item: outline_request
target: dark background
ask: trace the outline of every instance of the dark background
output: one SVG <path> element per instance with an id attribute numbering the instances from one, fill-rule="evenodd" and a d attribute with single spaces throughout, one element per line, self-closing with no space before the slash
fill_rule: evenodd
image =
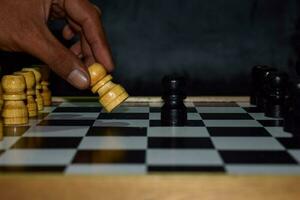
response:
<path id="1" fill-rule="evenodd" d="M 179 0 L 93 0 L 103 10 L 103 21 L 116 65 L 116 69 L 113 74 L 115 81 L 121 83 L 131 95 L 161 95 L 161 79 L 165 74 L 176 73 L 186 75 L 189 79 L 188 95 L 249 95 L 251 69 L 254 65 L 263 64 L 277 67 L 289 73 L 294 79 L 298 61 L 298 28 L 299 19 L 298 12 L 299 4 L 298 0 Z M 2 67 L 4 74 L 16 69 L 12 66 L 21 67 L 38 61 L 25 55 L 16 55 L 1 53 L 1 64 L 8 67 Z M 74 95 L 91 95 L 90 91 L 80 91 L 73 88 L 68 84 L 52 74 L 52 90 L 55 95 L 65 96 Z M 50 25 L 54 33 L 59 37 L 61 30 L 61 23 L 55 23 Z"/>

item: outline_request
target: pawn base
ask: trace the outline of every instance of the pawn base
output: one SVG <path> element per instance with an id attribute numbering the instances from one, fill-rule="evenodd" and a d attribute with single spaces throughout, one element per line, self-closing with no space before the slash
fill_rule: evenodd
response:
<path id="1" fill-rule="evenodd" d="M 127 92 L 123 92 L 123 93 L 113 100 L 112 102 L 105 106 L 104 107 L 107 112 L 111 112 L 116 108 L 129 97 L 128 93 Z"/>
<path id="2" fill-rule="evenodd" d="M 161 125 L 164 126 L 185 126 L 187 122 L 187 110 L 185 109 L 162 109 L 161 114 Z"/>
<path id="3" fill-rule="evenodd" d="M 43 103 L 43 99 L 41 98 L 36 98 L 37 107 L 38 111 L 42 111 L 44 108 Z"/>
<path id="4" fill-rule="evenodd" d="M 275 118 L 280 118 L 284 116 L 284 112 L 283 111 L 284 109 L 282 105 L 271 105 L 267 103 L 266 107 L 265 108 L 265 116 Z"/>

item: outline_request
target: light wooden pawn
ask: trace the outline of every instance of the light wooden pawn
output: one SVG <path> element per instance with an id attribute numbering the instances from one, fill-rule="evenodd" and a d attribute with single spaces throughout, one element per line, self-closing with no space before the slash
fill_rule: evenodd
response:
<path id="1" fill-rule="evenodd" d="M 0 119 L 0 141 L 2 141 L 4 137 L 4 131 L 3 128 L 4 130 L 3 123 L 3 122 L 1 118 Z"/>
<path id="2" fill-rule="evenodd" d="M 43 99 L 43 102 L 44 106 L 51 106 L 52 102 L 52 96 L 51 92 L 48 87 L 49 86 L 49 82 L 47 81 L 43 81 L 41 82 L 42 88 L 42 90 L 41 95 Z"/>
<path id="3" fill-rule="evenodd" d="M 3 93 L 2 89 L 2 85 L 0 83 L 0 112 L 2 110 L 3 102 L 3 96 L 2 98 Z"/>
<path id="4" fill-rule="evenodd" d="M 40 65 L 39 68 L 42 75 L 42 80 L 41 84 L 42 86 L 42 90 L 41 94 L 43 98 L 44 104 L 44 106 L 51 106 L 52 102 L 52 95 L 51 91 L 50 91 L 48 86 L 50 85 L 49 80 L 50 73 L 50 69 L 48 65 Z"/>
<path id="5" fill-rule="evenodd" d="M 106 70 L 105 69 L 101 64 L 97 63 L 91 65 L 88 69 L 90 75 L 92 92 L 94 93 L 98 92 L 99 96 L 99 100 L 100 104 L 104 107 L 107 112 L 110 112 L 118 106 L 127 99 L 129 95 L 121 85 L 116 84 L 111 81 L 112 80 L 112 76 L 107 74 Z"/>
<path id="6" fill-rule="evenodd" d="M 2 77 L 2 85 L 4 93 L 3 95 L 4 103 L 2 111 L 2 115 L 4 122 L 5 125 L 16 125 L 27 124 L 28 122 L 28 111 L 24 101 L 26 99 L 25 88 L 26 88 L 25 81 L 24 77 L 20 75 L 7 75 Z"/>
<path id="7" fill-rule="evenodd" d="M 36 100 L 35 98 L 37 105 L 38 111 L 42 111 L 44 109 L 43 100 L 42 96 L 41 95 L 40 91 L 42 88 L 40 81 L 41 83 L 41 74 L 37 69 L 33 68 L 23 68 L 22 71 L 30 71 L 34 73 L 36 84 L 36 92 L 35 90 Z"/>
<path id="8" fill-rule="evenodd" d="M 22 71 L 18 72 L 15 72 L 15 74 L 20 75 L 22 75 L 25 79 L 26 86 L 27 90 L 26 89 L 27 101 L 27 106 L 29 117 L 36 117 L 38 114 L 37 105 L 34 99 L 35 91 L 35 77 L 33 72 L 29 71 Z"/>

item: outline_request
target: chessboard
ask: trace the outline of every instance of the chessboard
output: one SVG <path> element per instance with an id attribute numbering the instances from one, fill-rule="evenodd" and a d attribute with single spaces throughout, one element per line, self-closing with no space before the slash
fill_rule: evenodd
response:
<path id="1" fill-rule="evenodd" d="M 163 126 L 160 121 L 161 103 L 124 103 L 111 113 L 107 113 L 102 109 L 97 101 L 85 99 L 69 99 L 68 101 L 54 102 L 52 106 L 45 108 L 38 118 L 29 119 L 29 125 L 21 126 L 4 126 L 4 137 L 0 144 L 0 173 L 36 173 L 81 174 L 128 174 L 175 173 L 212 173 L 235 174 L 300 174 L 300 137 L 284 131 L 282 127 L 283 120 L 279 118 L 269 118 L 248 103 L 230 102 L 186 102 L 188 119 L 185 126 L 175 127 Z"/>

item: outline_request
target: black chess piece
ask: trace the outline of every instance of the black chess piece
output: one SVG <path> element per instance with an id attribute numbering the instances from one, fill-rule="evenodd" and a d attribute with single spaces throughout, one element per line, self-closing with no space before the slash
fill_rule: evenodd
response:
<path id="1" fill-rule="evenodd" d="M 294 129 L 295 124 L 294 123 L 294 100 L 297 90 L 297 88 L 296 90 L 298 84 L 295 84 L 295 82 L 290 82 L 288 88 L 288 93 L 287 98 L 285 102 L 284 111 L 284 119 L 283 128 L 285 132 L 288 132 L 292 133 Z M 300 84 L 299 87 L 300 89 Z"/>
<path id="2" fill-rule="evenodd" d="M 289 132 L 291 133 L 294 129 L 294 107 L 292 101 L 293 101 L 292 99 L 293 97 L 291 92 L 289 90 L 287 98 L 285 103 L 283 116 L 284 120 L 283 125 L 283 129 L 285 132 Z"/>
<path id="3" fill-rule="evenodd" d="M 268 68 L 270 68 L 269 67 L 261 65 L 257 65 L 252 68 L 251 77 L 251 88 L 250 103 L 253 105 L 257 105 L 257 97 L 259 93 L 258 87 L 259 88 L 260 88 L 259 79 L 258 81 L 259 73 L 262 71 Z"/>
<path id="4" fill-rule="evenodd" d="M 266 78 L 265 87 L 265 93 L 266 101 L 265 108 L 264 112 L 267 117 L 280 118 L 284 116 L 285 100 L 286 102 L 288 83 L 288 76 L 286 73 L 282 72 L 270 72 Z"/>
<path id="5" fill-rule="evenodd" d="M 256 105 L 259 110 L 263 111 L 265 110 L 266 102 L 266 97 L 267 91 L 266 93 L 267 87 L 267 76 L 272 72 L 276 72 L 277 70 L 276 68 L 265 66 L 262 67 L 258 69 L 260 70 L 257 70 L 257 83 L 256 88 L 257 86 L 256 99 Z"/>
<path id="6" fill-rule="evenodd" d="M 186 97 L 186 78 L 182 76 L 172 75 L 170 76 L 165 76 L 162 81 L 163 87 L 163 92 L 162 99 L 164 100 L 164 104 L 161 109 L 161 124 L 164 126 L 183 126 L 186 124 L 187 120 L 187 109 L 185 105 L 184 104 L 184 100 Z"/>
<path id="7" fill-rule="evenodd" d="M 295 135 L 300 135 L 300 81 L 295 83 L 293 88 L 291 101 L 290 114 L 288 117 L 290 117 L 286 120 L 290 120 L 291 125 L 292 125 L 291 129 L 291 133 L 292 133 Z"/>

